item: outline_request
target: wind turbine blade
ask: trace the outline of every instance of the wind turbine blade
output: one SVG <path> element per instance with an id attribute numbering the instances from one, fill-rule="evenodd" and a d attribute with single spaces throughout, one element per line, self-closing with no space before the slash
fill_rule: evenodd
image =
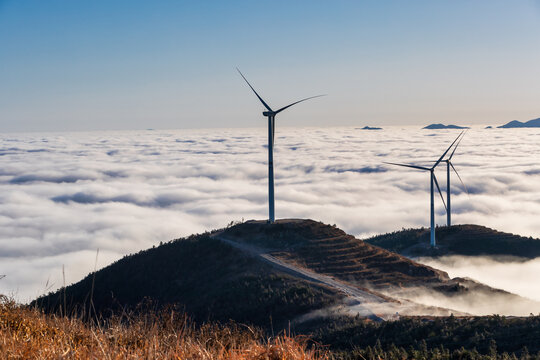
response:
<path id="1" fill-rule="evenodd" d="M 240 71 L 238 68 L 236 68 L 239 73 L 249 86 L 258 98 L 266 108 L 267 110 L 272 112 L 273 111 L 269 106 L 259 95 L 255 90 L 244 76 Z"/>
<path id="2" fill-rule="evenodd" d="M 436 177 L 434 173 L 433 176 L 433 178 L 439 193 L 444 206 L 446 210 L 447 212 L 448 210 L 446 204 L 444 200 L 444 198 L 441 191 Z"/>
<path id="3" fill-rule="evenodd" d="M 384 162 L 382 163 L 393 165 L 412 168 L 423 170 L 430 170 L 429 168 L 418 166 L 413 165 L 401 164 L 388 162 Z"/>
<path id="4" fill-rule="evenodd" d="M 452 143 L 433 166 L 431 169 L 433 169 L 439 164 L 450 149 L 458 139 L 463 133 L 463 130 L 458 136 Z"/>
<path id="5" fill-rule="evenodd" d="M 458 178 L 460 181 L 467 194 L 467 195 L 471 196 L 470 195 L 466 186 L 462 180 L 459 174 L 452 163 L 453 162 L 449 162 L 450 165 L 458 177 Z"/>
<path id="6" fill-rule="evenodd" d="M 466 133 L 467 130 L 466 129 L 464 133 L 463 131 L 463 135 L 462 137 L 460 133 L 461 138 L 457 143 L 452 152 L 448 158 L 447 160 L 451 160 L 457 148 L 464 137 Z"/>
<path id="7" fill-rule="evenodd" d="M 326 95 L 322 94 L 324 95 L 319 95 L 306 98 L 303 99 L 295 102 L 284 107 L 283 107 L 275 112 L 275 114 L 276 114 L 294 105 L 307 100 L 319 97 L 326 96 Z"/>

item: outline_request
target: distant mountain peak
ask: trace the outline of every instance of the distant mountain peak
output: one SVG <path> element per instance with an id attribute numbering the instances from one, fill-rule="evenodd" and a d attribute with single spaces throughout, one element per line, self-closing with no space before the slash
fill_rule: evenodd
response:
<path id="1" fill-rule="evenodd" d="M 435 124 L 431 124 L 427 126 L 426 126 L 422 129 L 467 129 L 470 127 L 467 127 L 455 125 L 449 124 L 451 125 L 446 125 L 439 123 Z"/>
<path id="2" fill-rule="evenodd" d="M 538 119 L 533 119 L 525 122 L 521 122 L 517 120 L 513 120 L 504 125 L 500 126 L 497 127 L 500 128 L 540 128 L 540 118 L 536 118 Z"/>
<path id="3" fill-rule="evenodd" d="M 363 130 L 384 130 L 380 127 L 375 127 L 365 126 L 362 128 L 358 128 L 356 129 Z"/>

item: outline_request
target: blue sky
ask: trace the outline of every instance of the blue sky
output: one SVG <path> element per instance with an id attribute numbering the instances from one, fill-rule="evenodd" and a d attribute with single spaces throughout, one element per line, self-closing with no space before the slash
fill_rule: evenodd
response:
<path id="1" fill-rule="evenodd" d="M 280 125 L 297 126 L 372 125 L 419 125 L 434 122 L 466 124 L 497 124 L 515 119 L 526 120 L 540 116 L 540 1 L 333 1 L 229 1 L 225 2 L 149 1 L 0 0 L 0 132 L 117 129 L 229 127 L 256 127 L 265 125 L 258 102 L 234 69 L 238 66 L 269 104 L 277 107 L 307 96 L 327 92 L 327 97 L 304 103 L 279 115 Z"/>

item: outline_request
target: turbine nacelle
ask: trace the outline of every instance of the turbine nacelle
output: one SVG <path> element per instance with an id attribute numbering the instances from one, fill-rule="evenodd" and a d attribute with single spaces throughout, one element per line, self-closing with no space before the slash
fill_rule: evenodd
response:
<path id="1" fill-rule="evenodd" d="M 263 114 L 263 116 L 268 117 L 274 116 L 276 113 L 277 112 L 269 111 L 265 111 L 261 114 Z"/>

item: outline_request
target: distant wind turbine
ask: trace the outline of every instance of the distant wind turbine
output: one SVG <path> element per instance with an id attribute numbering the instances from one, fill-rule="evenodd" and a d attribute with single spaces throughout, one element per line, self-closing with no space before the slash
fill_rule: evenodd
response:
<path id="1" fill-rule="evenodd" d="M 274 181 L 273 158 L 273 153 L 275 130 L 275 116 L 282 111 L 294 105 L 304 101 L 318 97 L 325 96 L 323 95 L 319 95 L 306 98 L 300 100 L 292 103 L 275 111 L 271 109 L 269 105 L 258 94 L 238 68 L 236 69 L 267 110 L 262 113 L 268 118 L 268 170 L 269 202 L 269 223 L 273 223 L 275 220 L 274 193 Z"/>
<path id="2" fill-rule="evenodd" d="M 435 233 L 435 223 L 434 200 L 434 183 L 437 188 L 444 206 L 447 211 L 445 202 L 436 177 L 434 171 L 434 170 L 448 152 L 452 146 L 457 142 L 457 137 L 448 148 L 442 155 L 435 163 L 431 168 L 413 165 L 385 162 L 383 162 L 387 164 L 399 166 L 412 168 L 431 172 L 430 173 L 430 243 L 432 247 L 436 246 Z"/>
<path id="3" fill-rule="evenodd" d="M 466 192 L 468 193 L 467 187 L 466 187 L 459 174 L 452 163 L 451 160 L 457 148 L 465 135 L 463 131 L 458 137 L 458 139 L 461 135 L 461 138 L 456 144 L 452 152 L 448 158 L 441 161 L 446 163 L 447 167 L 447 186 L 446 190 L 447 194 L 447 226 L 451 226 L 451 201 L 450 170 L 451 167 L 456 174 Z"/>

